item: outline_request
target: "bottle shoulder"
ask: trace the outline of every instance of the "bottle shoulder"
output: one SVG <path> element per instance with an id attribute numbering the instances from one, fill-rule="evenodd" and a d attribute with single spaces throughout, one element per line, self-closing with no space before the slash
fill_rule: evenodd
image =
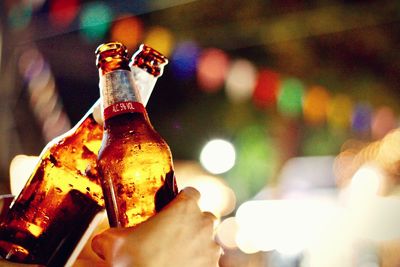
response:
<path id="1" fill-rule="evenodd" d="M 144 116 L 139 114 L 131 113 L 130 115 L 114 116 L 112 121 L 107 121 L 103 137 L 103 142 L 101 150 L 99 153 L 99 157 L 101 158 L 109 154 L 119 157 L 119 153 L 125 154 L 128 153 L 151 153 L 164 155 L 167 157 L 171 157 L 171 152 L 169 147 L 165 140 L 161 136 L 152 126 Z"/>

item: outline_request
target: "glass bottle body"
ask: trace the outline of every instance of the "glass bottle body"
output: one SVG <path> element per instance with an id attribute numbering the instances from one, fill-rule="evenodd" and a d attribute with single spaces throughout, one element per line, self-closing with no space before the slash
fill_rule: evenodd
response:
<path id="1" fill-rule="evenodd" d="M 133 226 L 148 219 L 174 198 L 178 192 L 175 180 L 170 149 L 162 137 L 154 130 L 149 121 L 146 114 L 139 112 L 134 113 L 125 113 L 106 120 L 102 147 L 99 153 L 98 163 L 108 217 L 112 227 L 124 227 Z"/>
<path id="2" fill-rule="evenodd" d="M 109 222 L 111 227 L 130 227 L 147 220 L 175 197 L 177 193 L 177 187 L 174 174 L 170 148 L 164 140 L 155 130 L 151 124 L 146 111 L 141 101 L 141 96 L 136 85 L 133 81 L 130 69 L 126 68 L 128 62 L 126 48 L 121 43 L 113 42 L 99 46 L 96 51 L 97 58 L 96 62 L 99 70 L 99 85 L 103 108 L 104 130 L 102 145 L 99 152 L 97 163 Z M 134 57 L 133 63 L 156 77 L 162 73 L 162 67 L 167 61 L 157 52 L 146 46 L 142 46 L 140 50 Z"/>
<path id="3" fill-rule="evenodd" d="M 63 135 L 50 142 L 43 150 L 36 166 L 24 188 L 13 203 L 6 217 L 0 224 L 0 252 L 2 257 L 11 261 L 43 264 L 53 266 L 62 266 L 66 259 L 72 251 L 96 213 L 103 209 L 104 202 L 101 188 L 96 170 L 96 160 L 101 141 L 103 131 L 101 126 L 95 122 L 91 109 L 75 127 Z"/>
<path id="4" fill-rule="evenodd" d="M 101 145 L 103 133 L 103 127 L 97 123 L 99 115 L 99 109 L 100 100 L 98 100 L 79 122 L 71 130 L 47 144 L 40 155 L 39 160 L 24 188 L 13 202 L 9 210 L 0 223 L 0 256 L 8 260 L 23 263 L 35 263 L 50 266 L 63 266 L 86 230 L 95 215 L 104 208 L 103 194 L 97 172 L 97 155 Z M 124 66 L 132 71 L 135 77 L 141 77 L 135 82 L 141 94 L 146 95 L 145 104 L 151 92 L 167 61 L 159 52 L 155 61 L 152 57 L 144 61 L 146 67 L 137 65 L 134 60 L 130 66 Z M 141 50 L 151 51 L 149 47 L 141 47 L 134 59 L 141 57 Z M 148 72 L 151 68 L 159 69 L 158 73 Z"/>

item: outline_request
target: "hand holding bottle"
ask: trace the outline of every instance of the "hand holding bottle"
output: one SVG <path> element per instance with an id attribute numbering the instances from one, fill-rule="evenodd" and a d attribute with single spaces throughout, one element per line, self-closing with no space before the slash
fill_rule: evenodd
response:
<path id="1" fill-rule="evenodd" d="M 92 248 L 99 256 L 105 260 L 106 264 L 112 264 L 116 266 L 130 266 L 153 267 L 173 266 L 178 267 L 213 267 L 218 266 L 218 260 L 220 255 L 221 249 L 213 239 L 214 221 L 215 217 L 210 213 L 200 211 L 197 202 L 200 196 L 199 192 L 193 188 L 189 187 L 182 190 L 173 201 L 157 214 L 146 221 L 134 227 L 122 228 L 112 228 L 105 231 L 93 239 Z"/>

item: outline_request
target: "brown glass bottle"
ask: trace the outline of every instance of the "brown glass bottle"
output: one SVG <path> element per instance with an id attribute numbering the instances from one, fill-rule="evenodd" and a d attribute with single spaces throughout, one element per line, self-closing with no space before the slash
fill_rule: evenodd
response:
<path id="1" fill-rule="evenodd" d="M 6 216 L 0 224 L 0 252 L 2 257 L 10 261 L 45 264 L 49 266 L 61 266 L 65 262 L 88 225 L 97 212 L 103 209 L 104 203 L 101 189 L 96 171 L 96 163 L 97 153 L 101 143 L 102 128 L 94 119 L 90 110 L 77 125 L 65 134 L 51 141 L 44 149 L 32 174 L 24 188 L 15 200 Z"/>
<path id="2" fill-rule="evenodd" d="M 170 148 L 164 140 L 156 131 L 151 124 L 147 113 L 143 105 L 129 70 L 126 49 L 122 44 L 114 42 L 99 46 L 96 52 L 100 79 L 100 89 L 103 107 L 104 125 L 103 141 L 98 156 L 98 165 L 108 218 L 112 227 L 124 227 L 133 226 L 148 219 L 173 199 L 176 195 L 177 191 Z M 157 55 L 149 54 L 145 56 L 157 59 Z"/>
<path id="3" fill-rule="evenodd" d="M 100 103 L 99 99 L 79 122 L 69 131 L 51 141 L 42 151 L 39 161 L 22 191 L 12 204 L 7 214 L 0 223 L 0 256 L 8 260 L 25 263 L 35 263 L 50 266 L 63 266 L 97 212 L 104 209 L 103 195 L 97 172 L 96 161 L 103 134 L 103 127 L 96 122 L 93 111 Z M 142 45 L 132 59 L 130 66 L 134 75 L 138 80 L 137 85 L 141 93 L 147 95 L 146 102 L 167 61 L 163 56 L 159 55 L 160 61 L 146 61 L 145 65 L 139 65 L 144 52 L 153 49 Z M 151 73 L 146 64 L 159 70 L 158 74 Z"/>

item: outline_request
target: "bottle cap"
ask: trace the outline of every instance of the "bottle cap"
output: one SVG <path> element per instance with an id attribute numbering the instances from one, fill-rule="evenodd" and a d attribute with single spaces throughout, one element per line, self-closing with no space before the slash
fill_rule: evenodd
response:
<path id="1" fill-rule="evenodd" d="M 139 50 L 134 54 L 130 63 L 130 65 L 135 65 L 156 77 L 162 76 L 163 66 L 168 63 L 168 59 L 162 54 L 156 50 L 144 44 L 141 44 Z"/>
<path id="2" fill-rule="evenodd" d="M 100 65 L 108 62 L 111 61 L 111 58 L 118 58 L 125 59 L 129 61 L 128 57 L 128 53 L 127 49 L 122 43 L 118 42 L 108 42 L 110 43 L 106 43 L 102 44 L 97 47 L 95 52 L 96 58 L 96 66 L 100 68 Z"/>

